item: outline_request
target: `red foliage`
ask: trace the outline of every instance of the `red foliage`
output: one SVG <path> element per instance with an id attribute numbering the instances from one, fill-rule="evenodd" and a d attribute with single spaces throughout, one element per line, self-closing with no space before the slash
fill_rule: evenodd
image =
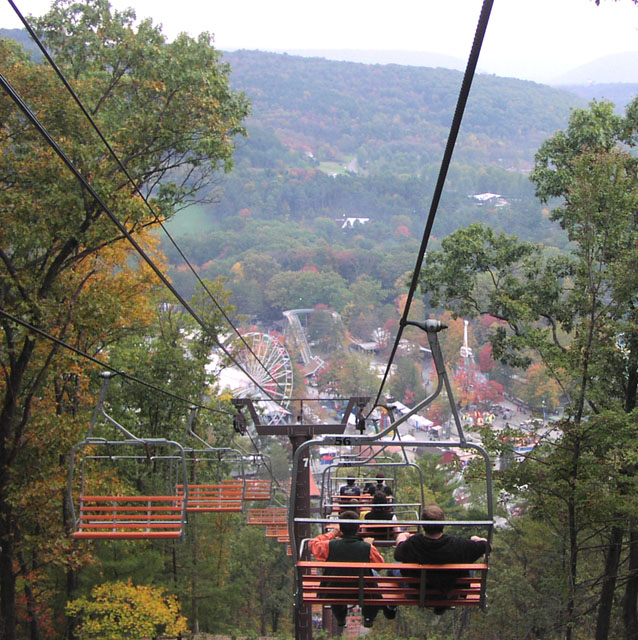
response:
<path id="1" fill-rule="evenodd" d="M 446 420 L 446 416 L 444 408 L 435 404 L 430 407 L 428 414 L 428 419 L 432 420 L 436 426 L 437 425 L 442 423 Z"/>
<path id="2" fill-rule="evenodd" d="M 479 352 L 479 368 L 482 373 L 486 373 L 492 370 L 497 363 L 492 359 L 492 347 L 491 343 L 487 343 Z"/>
<path id="3" fill-rule="evenodd" d="M 307 266 L 302 267 L 301 271 L 312 271 L 316 273 L 319 273 L 319 271 L 315 266 L 309 265 L 305 265 Z"/>
<path id="4" fill-rule="evenodd" d="M 501 320 L 489 314 L 484 314 L 486 315 L 481 316 L 481 320 L 482 326 L 486 328 L 490 326 L 495 323 L 500 326 L 506 324 L 504 320 Z"/>
<path id="5" fill-rule="evenodd" d="M 404 225 L 400 225 L 396 227 L 395 231 L 395 235 L 398 235 L 406 237 L 411 237 L 411 233 L 409 229 Z"/>
<path id="6" fill-rule="evenodd" d="M 383 324 L 383 329 L 387 331 L 392 331 L 396 328 L 397 324 L 397 323 L 396 319 L 391 317 Z"/>
<path id="7" fill-rule="evenodd" d="M 31 602 L 35 610 L 34 612 L 37 618 L 39 630 L 42 638 L 53 638 L 57 636 L 54 626 L 54 619 L 52 610 L 46 602 L 41 601 Z M 24 593 L 17 592 L 16 597 L 16 614 L 19 625 L 27 627 L 31 622 L 31 616 L 28 611 L 27 599 Z"/>

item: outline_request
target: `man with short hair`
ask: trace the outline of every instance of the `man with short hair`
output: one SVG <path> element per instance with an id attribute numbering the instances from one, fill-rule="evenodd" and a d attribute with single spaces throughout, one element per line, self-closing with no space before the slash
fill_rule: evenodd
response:
<path id="1" fill-rule="evenodd" d="M 395 560 L 399 562 L 425 564 L 462 564 L 473 563 L 489 551 L 489 545 L 487 539 L 472 535 L 470 539 L 444 534 L 442 524 L 423 525 L 424 533 L 419 533 L 412 535 L 407 532 L 400 533 L 395 540 L 397 544 L 394 555 Z M 456 572 L 448 571 L 429 571 L 427 577 L 429 586 L 439 590 L 445 594 L 454 588 L 458 578 L 469 576 L 469 571 L 460 571 Z M 421 519 L 425 521 L 441 522 L 445 520 L 444 511 L 437 505 L 428 505 L 423 509 Z M 434 614 L 441 614 L 449 607 L 434 607 Z M 419 572 L 402 571 L 403 575 L 418 575 Z"/>
<path id="2" fill-rule="evenodd" d="M 359 529 L 359 517 L 356 512 L 349 510 L 342 512 L 339 517 L 339 529 L 333 529 L 310 540 L 308 545 L 316 560 L 332 562 L 384 562 L 383 558 L 377 549 L 370 543 L 359 538 L 357 534 Z M 376 605 L 366 605 L 362 606 L 363 627 L 371 627 L 380 607 Z M 339 627 L 344 627 L 346 623 L 347 611 L 347 605 L 333 604 L 331 609 Z M 351 575 L 351 569 L 329 568 L 324 571 L 324 575 Z M 383 606 L 384 614 L 389 619 L 396 617 L 396 610 Z M 329 586 L 344 586 L 344 583 L 336 583 Z M 367 575 L 372 575 L 371 569 Z"/>
<path id="3" fill-rule="evenodd" d="M 383 492 L 392 502 L 392 497 L 393 493 L 391 488 L 385 482 L 385 476 L 383 472 L 379 472 L 377 475 L 377 484 L 375 488 L 375 492 Z"/>
<path id="4" fill-rule="evenodd" d="M 361 489 L 355 483 L 355 478 L 346 478 L 346 484 L 341 486 L 339 492 L 341 496 L 361 496 Z"/>

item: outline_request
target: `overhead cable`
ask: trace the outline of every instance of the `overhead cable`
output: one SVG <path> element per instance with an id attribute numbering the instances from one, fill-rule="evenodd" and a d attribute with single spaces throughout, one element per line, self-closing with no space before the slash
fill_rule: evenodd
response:
<path id="1" fill-rule="evenodd" d="M 125 372 L 121 371 L 81 350 L 40 329 L 13 315 L 0 308 L 0 314 L 9 320 L 22 326 L 32 332 L 37 334 L 74 353 L 114 373 L 134 382 L 153 390 L 195 407 L 224 415 L 233 416 L 234 413 L 196 403 L 189 399 L 184 398 Z"/>
<path id="2" fill-rule="evenodd" d="M 24 102 L 5 77 L 0 72 L 0 84 L 6 92 L 38 131 L 49 145 L 87 190 L 101 208 L 163 283 L 177 299 L 187 312 L 191 315 L 204 331 L 208 333 L 208 329 L 205 323 L 191 306 L 175 288 L 126 228 L 117 218 L 111 210 L 52 137 L 47 130 Z M 243 369 L 222 343 L 214 336 L 212 336 L 218 346 L 227 357 L 238 366 L 249 379 L 271 400 L 279 406 L 278 402 L 270 394 L 250 373 Z"/>
<path id="3" fill-rule="evenodd" d="M 400 319 L 398 331 L 378 393 L 372 406 L 377 406 L 387 379 L 402 336 L 403 331 L 407 323 L 412 300 L 416 291 L 423 262 L 449 167 L 461 124 L 478 61 L 494 0 L 484 0 L 471 50 L 458 97 L 455 111 L 441 165 L 431 202 L 429 213 L 401 319 Z"/>
<path id="4" fill-rule="evenodd" d="M 144 194 L 101 131 L 88 111 L 64 75 L 26 19 L 12 0 L 8 0 L 10 4 L 32 38 L 71 96 L 87 119 L 117 164 L 125 175 L 137 194 L 141 197 L 147 207 L 172 244 L 231 328 L 246 348 L 277 386 L 281 390 L 279 383 L 261 361 L 250 346 L 245 340 L 221 305 L 217 301 L 208 287 L 176 242 L 168 230 L 164 225 Z"/>

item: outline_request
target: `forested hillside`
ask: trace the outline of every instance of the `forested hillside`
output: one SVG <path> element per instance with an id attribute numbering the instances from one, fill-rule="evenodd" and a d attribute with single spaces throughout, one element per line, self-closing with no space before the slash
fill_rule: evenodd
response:
<path id="1" fill-rule="evenodd" d="M 205 276 L 212 278 L 222 275 L 229 278 L 239 312 L 267 325 L 281 317 L 281 310 L 300 301 L 281 292 L 281 279 L 309 269 L 317 272 L 316 279 L 329 282 L 330 295 L 325 300 L 311 285 L 305 303 L 334 305 L 341 312 L 352 294 L 347 291 L 359 276 L 368 276 L 378 285 L 388 303 L 395 297 L 397 280 L 413 267 L 462 78 L 461 72 L 440 69 L 358 64 L 252 51 L 241 51 L 223 54 L 230 66 L 232 86 L 244 92 L 251 104 L 247 138 L 238 141 L 234 171 L 204 195 L 210 200 L 177 215 L 170 227 Z M 527 175 L 539 143 L 567 122 L 570 108 L 584 103 L 573 94 L 530 82 L 479 75 L 474 84 L 435 225 L 433 244 L 463 225 L 478 221 L 559 247 L 567 240 L 542 210 Z M 168 242 L 163 246 L 175 268 L 173 278 L 188 292 L 196 286 L 187 271 L 179 271 L 180 259 Z M 248 276 L 242 265 L 257 264 L 260 282 Z M 488 192 L 502 197 L 479 201 L 471 196 Z M 366 219 L 350 226 L 345 219 Z"/>
<path id="2" fill-rule="evenodd" d="M 391 65 L 368 65 L 260 52 L 238 51 L 223 55 L 232 67 L 232 81 L 235 88 L 243 90 L 252 101 L 253 107 L 251 122 L 273 130 L 281 141 L 293 149 L 310 152 L 320 161 L 356 157 L 358 166 L 364 171 L 419 174 L 428 164 L 440 161 L 463 75 L 459 71 Z M 570 93 L 531 82 L 479 74 L 475 79 L 462 130 L 455 152 L 455 161 L 465 164 L 495 165 L 508 169 L 531 169 L 534 151 L 545 138 L 565 124 L 570 108 L 583 102 Z"/>

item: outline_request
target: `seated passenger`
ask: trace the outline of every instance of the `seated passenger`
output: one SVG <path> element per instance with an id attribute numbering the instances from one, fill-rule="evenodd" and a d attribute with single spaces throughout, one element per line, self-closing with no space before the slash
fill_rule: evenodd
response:
<path id="1" fill-rule="evenodd" d="M 387 505 L 388 500 L 386 494 L 382 492 L 376 492 L 372 499 L 373 507 L 363 516 L 367 520 L 393 520 L 392 507 Z M 365 528 L 365 534 L 383 538 L 389 538 L 392 533 L 392 527 L 370 526 Z"/>
<path id="2" fill-rule="evenodd" d="M 375 483 L 369 480 L 367 480 L 364 486 L 363 493 L 368 495 L 373 496 L 375 492 Z"/>
<path id="3" fill-rule="evenodd" d="M 341 496 L 361 496 L 361 490 L 355 483 L 355 478 L 346 478 L 346 484 L 341 486 L 339 492 Z"/>
<path id="4" fill-rule="evenodd" d="M 384 473 L 380 472 L 377 475 L 377 482 L 376 486 L 374 490 L 376 494 L 376 492 L 383 492 L 387 497 L 389 502 L 393 502 L 393 491 L 389 486 L 385 484 L 385 477 Z"/>
<path id="5" fill-rule="evenodd" d="M 432 564 L 460 564 L 473 563 L 488 552 L 489 548 L 487 539 L 472 535 L 470 539 L 447 535 L 443 533 L 443 525 L 431 525 L 423 524 L 424 533 L 411 534 L 407 532 L 400 533 L 396 539 L 397 544 L 394 555 L 395 561 L 407 563 Z M 470 576 L 468 571 L 428 571 L 427 576 L 427 583 L 429 587 L 439 590 L 445 595 L 455 587 L 458 578 Z M 423 510 L 421 519 L 425 521 L 445 521 L 443 509 L 436 505 L 428 505 Z M 419 577 L 420 572 L 406 570 L 401 572 L 404 576 L 414 576 Z M 434 614 L 442 614 L 448 607 L 434 607 Z M 442 595 L 440 599 L 446 597 Z"/>
<path id="6" fill-rule="evenodd" d="M 339 517 L 339 529 L 333 529 L 310 540 L 308 545 L 316 560 L 332 562 L 384 562 L 383 558 L 375 547 L 370 543 L 360 539 L 357 534 L 359 529 L 358 514 L 353 511 L 343 511 Z M 376 605 L 364 605 L 362 609 L 363 627 L 371 627 L 380 607 Z M 346 623 L 347 611 L 347 605 L 333 604 L 331 609 L 339 627 L 344 627 Z M 324 571 L 324 575 L 351 575 L 351 569 L 329 568 Z M 384 614 L 387 618 L 392 619 L 396 616 L 396 608 L 382 607 Z M 359 586 L 354 580 L 352 584 L 340 582 L 336 582 L 328 586 Z M 373 575 L 371 569 L 366 575 Z"/>

